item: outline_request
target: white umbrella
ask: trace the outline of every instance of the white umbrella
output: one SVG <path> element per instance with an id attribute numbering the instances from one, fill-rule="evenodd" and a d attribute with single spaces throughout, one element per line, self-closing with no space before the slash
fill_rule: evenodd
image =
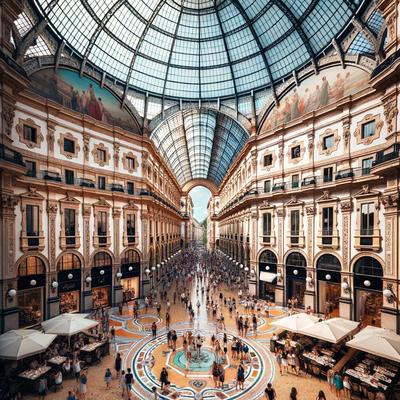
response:
<path id="1" fill-rule="evenodd" d="M 42 352 L 47 349 L 56 337 L 56 334 L 45 334 L 36 330 L 30 329 L 21 329 L 17 330 L 11 330 L 1 335 L 0 336 L 0 359 L 19 360 Z"/>
<path id="2" fill-rule="evenodd" d="M 271 325 L 280 328 L 293 332 L 298 333 L 302 329 L 308 326 L 316 323 L 319 319 L 315 316 L 304 313 L 295 314 L 285 317 L 284 317 L 271 323 Z"/>
<path id="3" fill-rule="evenodd" d="M 77 333 L 88 330 L 98 325 L 97 321 L 86 319 L 87 314 L 79 314 L 65 313 L 60 315 L 46 321 L 42 322 L 43 330 L 47 333 L 52 333 L 64 336 L 71 336 Z"/>
<path id="4" fill-rule="evenodd" d="M 355 336 L 353 339 L 345 344 L 349 347 L 354 348 L 377 356 L 395 361 L 400 362 L 400 336 L 390 330 L 368 326 Z"/>
<path id="5" fill-rule="evenodd" d="M 337 343 L 347 336 L 356 329 L 359 323 L 354 321 L 350 321 L 343 318 L 333 318 L 331 319 L 325 320 L 306 327 L 300 330 L 301 334 L 333 343 Z"/>

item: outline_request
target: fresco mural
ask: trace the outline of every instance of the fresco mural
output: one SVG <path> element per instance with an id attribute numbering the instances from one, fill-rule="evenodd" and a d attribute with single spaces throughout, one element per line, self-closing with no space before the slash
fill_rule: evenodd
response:
<path id="1" fill-rule="evenodd" d="M 34 73 L 31 77 L 31 86 L 33 90 L 40 95 L 55 101 L 74 110 L 88 115 L 100 121 L 137 133 L 137 125 L 131 115 L 125 110 L 120 108 L 120 104 L 110 91 L 104 88 L 94 81 L 84 76 L 80 77 L 79 73 L 66 69 L 58 69 L 56 73 L 53 69 L 46 69 Z"/>
<path id="2" fill-rule="evenodd" d="M 291 121 L 319 108 L 335 102 L 344 97 L 355 93 L 366 87 L 369 79 L 369 74 L 361 69 L 350 67 L 344 69 L 340 67 L 336 67 L 322 71 L 316 77 L 315 75 L 303 81 L 299 87 L 295 88 L 285 95 L 280 101 L 279 107 L 274 107 L 264 123 L 263 130 L 268 130 L 280 125 Z"/>

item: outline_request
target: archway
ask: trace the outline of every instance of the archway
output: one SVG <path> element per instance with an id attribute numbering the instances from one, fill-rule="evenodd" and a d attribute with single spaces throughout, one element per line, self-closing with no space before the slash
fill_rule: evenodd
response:
<path id="1" fill-rule="evenodd" d="M 304 307 L 304 297 L 306 289 L 306 265 L 307 265 L 305 257 L 301 253 L 297 252 L 291 252 L 287 257 L 285 265 L 286 267 L 286 301 L 292 300 L 296 306 L 301 308 Z"/>
<path id="2" fill-rule="evenodd" d="M 323 313 L 328 316 L 339 316 L 339 299 L 341 295 L 341 264 L 338 258 L 332 254 L 322 254 L 317 260 L 316 266 L 317 272 L 317 284 L 318 312 Z"/>
<path id="3" fill-rule="evenodd" d="M 107 252 L 103 251 L 99 251 L 94 255 L 93 260 L 93 265 L 91 270 L 92 286 L 92 290 L 93 308 L 108 307 L 111 303 L 112 274 L 112 259 L 111 255 Z"/>
<path id="4" fill-rule="evenodd" d="M 190 198 L 193 205 L 192 213 L 193 219 L 193 227 L 192 245 L 197 246 L 197 245 L 206 244 L 207 222 L 207 216 L 209 211 L 213 214 L 212 206 L 208 208 L 210 199 L 212 195 L 209 186 L 197 185 L 192 188 L 188 194 Z"/>
<path id="5" fill-rule="evenodd" d="M 265 250 L 260 254 L 259 261 L 259 297 L 273 302 L 275 301 L 275 292 L 277 273 L 277 258 L 275 254 L 270 250 Z"/>
<path id="6" fill-rule="evenodd" d="M 357 260 L 354 265 L 354 275 L 355 305 L 355 317 L 357 321 L 362 321 L 367 324 L 371 325 L 380 326 L 381 324 L 380 311 L 383 305 L 383 296 L 382 292 L 383 288 L 383 270 L 382 266 L 378 260 L 369 256 L 364 256 Z"/>
<path id="7" fill-rule="evenodd" d="M 121 259 L 121 283 L 123 290 L 123 298 L 124 302 L 128 302 L 140 297 L 140 277 L 141 265 L 140 254 L 136 250 L 132 249 L 127 249 L 124 253 Z"/>

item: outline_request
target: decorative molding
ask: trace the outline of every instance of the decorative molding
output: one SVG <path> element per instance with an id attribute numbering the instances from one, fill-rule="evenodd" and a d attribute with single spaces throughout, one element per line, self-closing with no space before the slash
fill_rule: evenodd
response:
<path id="1" fill-rule="evenodd" d="M 398 114 L 397 101 L 397 97 L 395 96 L 390 96 L 390 97 L 386 99 L 383 101 L 384 109 L 384 116 L 386 121 L 388 134 L 390 135 L 395 132 L 396 124 L 396 118 Z"/>
<path id="2" fill-rule="evenodd" d="M 289 164 L 297 164 L 303 160 L 305 153 L 305 149 L 304 142 L 295 140 L 295 141 L 290 144 L 288 148 L 287 155 Z M 300 156 L 296 158 L 292 158 L 292 148 L 299 146 L 300 148 Z"/>
<path id="3" fill-rule="evenodd" d="M 368 145 L 380 137 L 380 134 L 383 126 L 383 122 L 379 114 L 374 115 L 372 114 L 368 114 L 364 116 L 362 120 L 357 123 L 357 127 L 354 133 L 354 136 L 356 139 L 357 144 L 361 144 Z M 375 133 L 372 135 L 365 138 L 362 138 L 362 126 L 367 123 L 372 121 L 375 121 Z"/>
<path id="4" fill-rule="evenodd" d="M 103 167 L 106 165 L 108 165 L 110 158 L 110 154 L 108 148 L 103 144 L 105 143 L 98 143 L 100 144 L 95 144 L 93 148 L 92 153 L 94 160 L 94 162 Z M 100 160 L 99 155 L 99 151 L 104 151 L 105 153 L 105 160 Z"/>
<path id="5" fill-rule="evenodd" d="M 347 150 L 349 145 L 350 140 L 351 130 L 350 132 L 351 121 L 350 117 L 344 117 L 342 120 L 343 137 L 345 150 Z"/>
<path id="6" fill-rule="evenodd" d="M 138 167 L 138 163 L 136 155 L 134 155 L 134 153 L 130 151 L 127 153 L 123 153 L 122 161 L 123 165 L 123 168 L 129 172 L 129 173 L 133 173 L 137 171 Z M 132 158 L 134 161 L 134 168 L 129 168 L 128 162 L 128 158 Z"/>
<path id="7" fill-rule="evenodd" d="M 262 153 L 262 156 L 260 162 L 260 166 L 267 172 L 274 168 L 275 164 L 277 158 L 275 152 L 270 150 L 266 150 L 266 151 Z M 265 156 L 267 156 L 270 155 L 272 156 L 271 164 L 266 166 L 265 164 L 264 166 L 264 160 Z"/>
<path id="8" fill-rule="evenodd" d="M 67 133 L 61 133 L 59 136 L 58 143 L 60 151 L 60 153 L 66 157 L 66 158 L 71 159 L 78 157 L 79 151 L 80 151 L 80 147 L 78 143 L 78 138 L 69 132 L 65 132 Z M 71 153 L 64 150 L 64 139 L 66 139 L 70 140 L 74 142 L 74 153 Z"/>
<path id="9" fill-rule="evenodd" d="M 30 118 L 26 118 L 26 119 L 19 118 L 18 123 L 16 126 L 16 131 L 18 134 L 20 143 L 21 143 L 25 144 L 28 148 L 32 149 L 33 148 L 40 148 L 42 143 L 44 139 L 44 137 L 41 131 L 41 127 L 40 126 L 36 124 L 34 120 Z M 36 142 L 33 142 L 28 140 L 24 138 L 24 125 L 36 129 Z"/>
<path id="10" fill-rule="evenodd" d="M 330 156 L 333 152 L 337 151 L 340 140 L 339 133 L 338 135 L 338 130 L 327 129 L 324 132 L 320 137 L 318 144 L 318 148 L 320 155 Z M 334 143 L 331 147 L 324 149 L 324 139 L 329 136 L 330 136 L 333 135 L 334 139 Z"/>
<path id="11" fill-rule="evenodd" d="M 2 111 L 1 111 L 4 129 L 5 134 L 9 136 L 11 136 L 12 132 L 12 127 L 14 119 L 15 113 L 15 105 L 5 101 L 3 101 L 2 106 Z"/>
<path id="12" fill-rule="evenodd" d="M 83 136 L 83 144 L 84 142 L 83 149 L 85 161 L 89 161 L 89 152 L 90 146 L 89 148 L 90 140 L 90 136 L 88 133 L 84 133 Z"/>
<path id="13" fill-rule="evenodd" d="M 115 169 L 119 167 L 119 159 L 120 145 L 116 143 L 114 143 L 114 153 L 113 155 Z"/>
<path id="14" fill-rule="evenodd" d="M 341 211 L 344 212 L 351 212 L 352 210 L 352 201 L 350 200 L 346 200 L 348 201 L 343 201 L 339 204 L 341 204 Z"/>

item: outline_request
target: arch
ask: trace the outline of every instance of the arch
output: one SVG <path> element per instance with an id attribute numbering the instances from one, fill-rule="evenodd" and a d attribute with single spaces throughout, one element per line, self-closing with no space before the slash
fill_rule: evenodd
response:
<path id="1" fill-rule="evenodd" d="M 184 195 L 188 193 L 194 188 L 197 186 L 203 186 L 210 190 L 211 194 L 216 196 L 218 192 L 218 188 L 216 184 L 210 180 L 206 179 L 194 179 L 190 181 L 189 181 L 183 186 L 182 191 Z"/>
<path id="2" fill-rule="evenodd" d="M 44 275 L 46 272 L 46 267 L 44 261 L 39 257 L 35 255 L 25 257 L 23 260 L 22 259 L 18 265 L 18 277 L 36 275 Z"/>
<path id="3" fill-rule="evenodd" d="M 258 260 L 259 258 L 259 263 L 264 263 L 269 264 L 267 263 L 276 264 L 278 263 L 278 259 L 276 253 L 273 251 L 269 249 L 262 249 L 260 254 L 259 255 Z M 265 258 L 262 257 L 265 256 Z"/>
<path id="4" fill-rule="evenodd" d="M 350 266 L 350 270 L 354 272 L 354 267 L 357 261 L 361 258 L 365 257 L 369 257 L 373 258 L 378 262 L 379 262 L 384 272 L 385 266 L 385 264 L 382 258 L 372 252 L 363 252 L 359 254 L 355 255 L 351 261 Z"/>
<path id="5" fill-rule="evenodd" d="M 40 253 L 30 253 L 28 252 L 22 256 L 16 261 L 15 266 L 16 270 L 18 271 L 20 265 L 26 258 L 31 257 L 35 257 L 40 258 L 44 265 L 45 269 L 44 273 L 47 273 L 49 270 L 49 264 L 47 258 Z"/>
<path id="6" fill-rule="evenodd" d="M 57 271 L 61 271 L 60 270 L 58 267 L 59 263 L 63 258 L 65 256 L 68 254 L 72 254 L 73 255 L 79 259 L 80 267 L 81 269 L 83 265 L 84 267 L 84 259 L 81 253 L 75 250 L 70 250 L 60 253 L 59 255 L 56 259 L 56 267 Z"/>
<path id="7" fill-rule="evenodd" d="M 307 261 L 306 257 L 303 252 L 302 252 L 298 250 L 294 250 L 296 251 L 291 251 L 286 254 L 285 259 L 285 266 L 301 267 L 306 268 L 307 266 Z"/>
<path id="8" fill-rule="evenodd" d="M 92 268 L 99 267 L 108 266 L 113 264 L 113 258 L 110 253 L 111 252 L 105 251 L 99 251 L 93 256 L 92 265 L 91 263 Z"/>
<path id="9" fill-rule="evenodd" d="M 115 259 L 114 255 L 110 250 L 103 248 L 105 249 L 100 248 L 102 249 L 96 249 L 92 254 L 90 258 L 90 266 L 93 267 L 94 263 L 94 259 L 97 254 L 99 253 L 103 253 L 103 252 L 108 254 L 111 258 L 112 262 L 113 265 L 115 261 Z"/>
<path id="10" fill-rule="evenodd" d="M 139 253 L 134 249 L 128 249 L 123 252 L 123 257 L 121 257 L 121 264 L 126 263 L 134 263 L 139 262 L 140 264 L 141 258 L 141 257 Z"/>
<path id="11" fill-rule="evenodd" d="M 338 257 L 337 258 L 335 254 L 329 253 L 325 253 L 321 255 L 316 259 L 316 269 L 323 270 L 332 270 L 340 272 L 341 270 L 341 262 Z"/>
<path id="12" fill-rule="evenodd" d="M 375 258 L 368 256 L 363 256 L 358 259 L 354 265 L 353 270 L 355 275 L 360 275 L 367 276 L 383 278 L 383 269 L 381 263 Z"/>
<path id="13" fill-rule="evenodd" d="M 120 259 L 122 264 L 122 261 L 125 257 L 125 253 L 130 252 L 128 251 L 133 251 L 137 253 L 139 260 L 140 261 L 141 261 L 143 257 L 142 253 L 139 249 L 135 248 L 127 247 L 129 248 L 124 249 L 120 254 Z"/>

